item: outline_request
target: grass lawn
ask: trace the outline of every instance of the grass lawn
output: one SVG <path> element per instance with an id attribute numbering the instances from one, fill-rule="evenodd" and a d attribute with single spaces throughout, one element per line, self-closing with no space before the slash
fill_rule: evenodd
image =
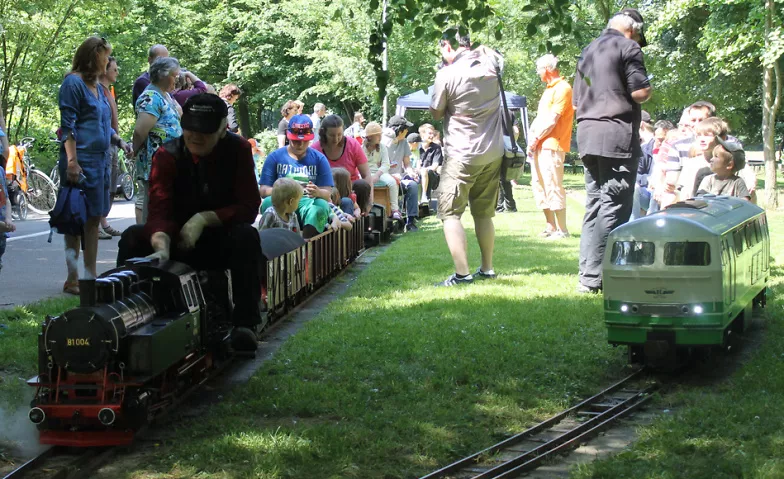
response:
<path id="1" fill-rule="evenodd" d="M 332 303 L 321 316 L 291 338 L 275 358 L 246 385 L 210 410 L 210 414 L 182 424 L 173 439 L 161 445 L 157 458 L 127 474 L 131 477 L 280 477 L 302 478 L 341 477 L 384 478 L 416 476 L 496 441 L 562 409 L 625 373 L 625 351 L 606 345 L 599 297 L 575 294 L 578 238 L 554 243 L 536 238 L 544 225 L 526 187 L 518 188 L 520 213 L 497 216 L 496 268 L 499 280 L 443 290 L 431 287 L 453 271 L 438 220 L 428 218 L 418 234 L 407 234 L 393 244 L 366 270 L 345 296 Z M 478 265 L 478 250 L 471 234 L 469 242 L 471 265 Z M 580 216 L 576 208 L 569 220 L 572 231 L 579 231 Z M 465 224 L 471 228 L 471 217 L 467 214 Z"/>
<path id="2" fill-rule="evenodd" d="M 141 478 L 413 478 L 495 442 L 561 410 L 626 374 L 626 350 L 607 346 L 600 297 L 576 295 L 578 236 L 554 243 L 537 237 L 544 220 L 534 206 L 528 185 L 516 188 L 519 213 L 498 215 L 495 264 L 499 279 L 458 288 L 436 289 L 431 286 L 453 271 L 439 222 L 432 217 L 423 222 L 419 233 L 404 235 L 385 250 L 348 290 L 294 336 L 246 385 L 238 388 L 201 416 L 167 424 L 163 440 L 140 460 L 130 460 L 110 477 Z M 641 430 L 641 440 L 624 454 L 575 470 L 573 477 L 648 477 L 655 478 L 784 477 L 784 328 L 778 320 L 784 307 L 784 285 L 776 274 L 769 297 L 763 344 L 727 380 L 709 387 L 686 386 L 658 400 L 656 408 L 676 411 Z M 0 365 L 12 364 L 23 377 L 33 369 L 35 336 L 40 320 L 31 311 L 14 320 L 0 319 L 10 327 L 0 337 Z M 770 215 L 773 259 L 784 258 L 784 213 Z M 570 198 L 568 222 L 572 233 L 579 233 L 583 207 Z M 478 265 L 479 250 L 471 232 L 472 218 L 467 214 L 463 222 L 469 230 L 469 257 L 473 269 Z M 30 350 L 7 354 L 3 338 L 16 330 L 14 342 L 31 345 Z M 582 176 L 566 174 L 567 188 L 579 190 Z"/>
<path id="3" fill-rule="evenodd" d="M 8 310 L 0 310 L 0 409 L 5 409 L 21 404 L 26 404 L 32 396 L 33 389 L 26 385 L 25 381 L 37 373 L 37 336 L 40 331 L 44 318 L 48 314 L 58 314 L 76 306 L 79 298 L 56 298 L 29 305 Z"/>

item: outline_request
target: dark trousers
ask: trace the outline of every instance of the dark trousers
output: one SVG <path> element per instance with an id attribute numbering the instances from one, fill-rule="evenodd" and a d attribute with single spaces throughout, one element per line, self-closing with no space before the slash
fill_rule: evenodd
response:
<path id="1" fill-rule="evenodd" d="M 242 224 L 225 227 L 211 227 L 205 228 L 194 249 L 189 251 L 180 250 L 177 246 L 177 238 L 172 238 L 170 256 L 172 260 L 184 263 L 197 270 L 218 270 L 231 269 L 233 298 L 235 305 L 232 322 L 237 326 L 253 327 L 259 324 L 261 320 L 259 304 L 261 299 L 261 275 L 264 267 L 261 250 L 259 232 L 250 225 Z M 127 259 L 146 256 L 154 252 L 145 233 L 143 225 L 134 225 L 125 230 L 120 240 L 117 261 L 118 266 L 123 264 Z"/>
<path id="2" fill-rule="evenodd" d="M 580 241 L 579 278 L 580 283 L 587 287 L 602 288 L 602 264 L 608 235 L 615 228 L 627 222 L 631 214 L 638 159 L 618 159 L 587 155 L 582 158 L 585 169 L 586 198 L 585 213 Z"/>
<path id="3" fill-rule="evenodd" d="M 506 178 L 506 170 L 502 166 L 498 201 L 496 210 L 499 211 L 509 210 L 516 211 L 516 203 L 513 196 L 513 186 L 510 180 Z"/>

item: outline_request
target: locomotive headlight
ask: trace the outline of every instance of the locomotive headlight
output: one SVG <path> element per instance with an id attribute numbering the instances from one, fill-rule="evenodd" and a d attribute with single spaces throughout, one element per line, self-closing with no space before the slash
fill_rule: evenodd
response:
<path id="1" fill-rule="evenodd" d="M 43 422 L 46 416 L 44 411 L 41 408 L 35 407 L 29 411 L 28 416 L 31 421 L 35 424 L 39 424 Z"/>
<path id="2" fill-rule="evenodd" d="M 116 418 L 115 412 L 111 409 L 107 408 L 102 408 L 98 414 L 98 418 L 102 424 L 107 426 L 113 424 Z"/>
<path id="3" fill-rule="evenodd" d="M 698 315 L 703 313 L 703 308 L 701 305 L 697 305 L 692 308 L 693 313 Z"/>
<path id="4" fill-rule="evenodd" d="M 628 305 L 624 304 L 622 304 L 620 308 L 620 311 L 626 313 L 624 312 L 628 312 L 629 308 Z"/>

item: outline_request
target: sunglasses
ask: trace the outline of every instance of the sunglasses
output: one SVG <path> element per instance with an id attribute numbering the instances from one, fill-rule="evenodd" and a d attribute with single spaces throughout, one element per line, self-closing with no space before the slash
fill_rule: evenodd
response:
<path id="1" fill-rule="evenodd" d="M 289 129 L 290 132 L 295 135 L 302 136 L 312 134 L 312 129 L 306 128 L 298 128 L 294 129 Z"/>

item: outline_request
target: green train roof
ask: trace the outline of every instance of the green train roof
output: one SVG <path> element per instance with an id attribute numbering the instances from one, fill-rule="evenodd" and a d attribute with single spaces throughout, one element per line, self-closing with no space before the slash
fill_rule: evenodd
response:
<path id="1" fill-rule="evenodd" d="M 700 230 L 704 233 L 720 235 L 749 219 L 755 217 L 764 212 L 762 208 L 750 202 L 740 198 L 723 196 L 704 195 L 674 204 L 661 211 L 625 224 L 613 230 L 611 236 L 647 236 L 651 234 L 660 235 L 663 230 L 676 236 L 684 234 L 688 234 L 688 230 Z"/>

